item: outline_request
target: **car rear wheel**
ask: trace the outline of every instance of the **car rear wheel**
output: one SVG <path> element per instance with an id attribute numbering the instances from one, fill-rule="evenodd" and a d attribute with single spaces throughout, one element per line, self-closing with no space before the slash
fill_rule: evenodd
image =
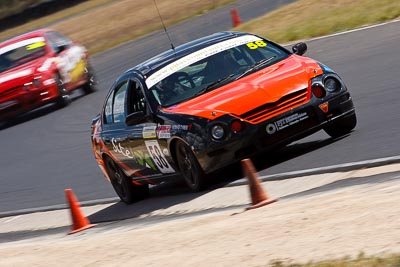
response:
<path id="1" fill-rule="evenodd" d="M 111 181 L 111 183 L 115 191 L 121 200 L 126 203 L 129 204 L 133 203 L 148 197 L 149 193 L 149 188 L 148 184 L 140 186 L 133 184 L 131 179 L 125 175 L 125 174 L 122 170 L 111 158 L 107 157 L 105 160 L 106 169 Z"/>
<path id="2" fill-rule="evenodd" d="M 176 157 L 177 161 L 181 174 L 185 181 L 187 185 L 192 191 L 197 192 L 202 190 L 206 187 L 207 183 L 207 178 L 196 158 L 189 146 L 184 143 L 179 141 L 176 146 Z"/>
<path id="3" fill-rule="evenodd" d="M 56 100 L 56 103 L 58 107 L 62 108 L 70 104 L 71 100 L 68 92 L 65 87 L 64 83 L 60 75 L 58 74 L 55 75 L 55 80 L 59 94 Z"/>
<path id="4" fill-rule="evenodd" d="M 83 87 L 83 91 L 84 89 L 85 94 L 89 94 L 95 91 L 96 91 L 96 81 L 95 76 L 93 70 L 91 66 L 87 65 L 85 69 L 85 72 L 87 76 L 87 82 Z"/>
<path id="5" fill-rule="evenodd" d="M 325 132 L 333 138 L 336 138 L 342 136 L 351 132 L 355 127 L 357 123 L 356 113 L 355 115 L 355 113 L 350 116 L 346 117 L 340 119 L 330 126 L 325 128 L 324 127 Z"/>

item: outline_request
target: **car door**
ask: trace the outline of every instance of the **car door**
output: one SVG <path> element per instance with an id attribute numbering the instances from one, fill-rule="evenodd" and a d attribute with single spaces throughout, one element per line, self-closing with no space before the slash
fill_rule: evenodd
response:
<path id="1" fill-rule="evenodd" d="M 86 51 L 84 47 L 76 44 L 66 37 L 58 32 L 52 31 L 45 34 L 50 45 L 57 56 L 56 64 L 64 83 L 65 83 L 67 89 L 71 89 L 75 87 L 75 85 L 85 79 L 86 57 Z"/>
<path id="2" fill-rule="evenodd" d="M 164 173 L 171 173 L 176 172 L 168 163 L 164 156 L 159 153 L 161 150 L 156 140 L 156 133 L 157 125 L 152 122 L 144 121 L 130 126 L 126 125 L 125 120 L 128 114 L 137 111 L 146 111 L 145 99 L 141 93 L 142 87 L 136 82 L 130 79 L 125 79 L 117 84 L 112 92 L 107 99 L 104 112 L 104 124 L 101 138 L 106 145 L 108 152 L 112 157 L 125 171 L 128 176 L 134 176 L 145 179 L 149 177 L 161 176 Z"/>
<path id="3" fill-rule="evenodd" d="M 127 172 L 130 168 L 127 165 L 131 159 L 131 152 L 125 150 L 122 142 L 125 138 L 125 125 L 124 120 L 126 116 L 125 105 L 126 94 L 128 86 L 128 81 L 125 80 L 117 84 L 108 96 L 106 102 L 103 112 L 103 129 L 100 135 L 100 137 L 105 146 L 104 152 L 109 156 L 122 168 Z"/>
<path id="4" fill-rule="evenodd" d="M 175 173 L 175 169 L 173 166 L 173 162 L 168 152 L 166 140 L 157 139 L 160 137 L 159 132 L 161 126 L 152 121 L 150 114 L 151 112 L 147 103 L 143 87 L 139 79 L 131 78 L 128 93 L 128 105 L 127 110 L 129 114 L 136 113 L 144 114 L 143 120 L 132 126 L 127 126 L 127 137 L 126 146 L 135 154 L 137 165 L 141 166 L 139 174 L 149 177 L 150 176 L 166 175 Z"/>

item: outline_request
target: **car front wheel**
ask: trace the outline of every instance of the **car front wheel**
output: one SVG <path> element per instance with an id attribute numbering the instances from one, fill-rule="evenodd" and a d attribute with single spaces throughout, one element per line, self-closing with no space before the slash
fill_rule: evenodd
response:
<path id="1" fill-rule="evenodd" d="M 91 66 L 88 65 L 85 69 L 86 77 L 87 75 L 87 81 L 85 85 L 84 84 L 83 89 L 85 93 L 85 94 L 89 94 L 95 91 L 96 91 L 96 81 L 95 77 L 94 72 Z"/>
<path id="2" fill-rule="evenodd" d="M 355 127 L 357 123 L 356 113 L 355 115 L 355 113 L 350 116 L 342 118 L 332 124 L 331 126 L 324 128 L 325 132 L 333 138 L 336 138 L 342 136 L 351 132 Z"/>
<path id="3" fill-rule="evenodd" d="M 179 168 L 182 175 L 187 185 L 192 191 L 197 192 L 203 190 L 206 186 L 207 178 L 196 158 L 189 146 L 182 142 L 178 142 L 176 146 L 176 157 Z"/>
<path id="4" fill-rule="evenodd" d="M 71 100 L 69 95 L 68 92 L 65 87 L 64 82 L 59 74 L 56 74 L 55 76 L 55 80 L 58 91 L 58 96 L 56 100 L 56 103 L 59 108 L 62 108 L 70 104 Z"/>
<path id="5" fill-rule="evenodd" d="M 133 184 L 131 179 L 125 175 L 125 174 L 122 170 L 111 158 L 107 157 L 105 160 L 106 169 L 110 179 L 113 187 L 115 191 L 121 200 L 126 203 L 129 204 L 133 203 L 148 197 L 149 193 L 149 188 L 148 184 L 140 186 Z"/>

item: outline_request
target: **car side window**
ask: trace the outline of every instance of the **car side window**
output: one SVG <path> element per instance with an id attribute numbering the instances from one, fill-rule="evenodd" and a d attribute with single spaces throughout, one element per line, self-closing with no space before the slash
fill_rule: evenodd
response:
<path id="1" fill-rule="evenodd" d="M 57 53 L 59 52 L 59 48 L 62 46 L 64 46 L 69 47 L 72 42 L 71 40 L 60 33 L 58 32 L 47 32 L 46 35 L 48 41 L 53 51 Z"/>
<path id="2" fill-rule="evenodd" d="M 114 95 L 114 91 L 112 91 L 108 99 L 107 100 L 105 107 L 104 116 L 104 123 L 109 124 L 113 122 L 112 108 L 113 104 Z"/>
<path id="3" fill-rule="evenodd" d="M 146 102 L 142 87 L 140 83 L 138 82 L 132 81 L 131 86 L 131 88 L 129 98 L 129 113 L 132 113 L 141 111 L 145 113 L 146 113 Z"/>
<path id="4" fill-rule="evenodd" d="M 108 124 L 124 122 L 125 119 L 127 114 L 126 113 L 126 103 L 127 99 L 126 94 L 127 96 L 128 81 L 125 81 L 118 86 L 117 86 L 115 90 L 110 94 L 108 100 L 107 98 L 104 114 L 104 123 Z"/>
<path id="5" fill-rule="evenodd" d="M 126 99 L 127 101 L 126 95 L 128 86 L 128 82 L 126 82 L 116 91 L 113 104 L 113 122 L 115 123 L 122 122 L 125 120 L 126 116 Z"/>

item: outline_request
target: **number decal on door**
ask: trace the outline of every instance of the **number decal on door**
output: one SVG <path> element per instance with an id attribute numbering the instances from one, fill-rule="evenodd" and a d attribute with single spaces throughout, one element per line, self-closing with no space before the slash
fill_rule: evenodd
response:
<path id="1" fill-rule="evenodd" d="M 155 163 L 157 167 L 160 171 L 162 173 L 174 173 L 175 171 L 170 165 L 166 159 L 157 141 L 153 140 L 149 141 L 145 141 L 145 144 L 150 155 L 152 159 Z"/>

